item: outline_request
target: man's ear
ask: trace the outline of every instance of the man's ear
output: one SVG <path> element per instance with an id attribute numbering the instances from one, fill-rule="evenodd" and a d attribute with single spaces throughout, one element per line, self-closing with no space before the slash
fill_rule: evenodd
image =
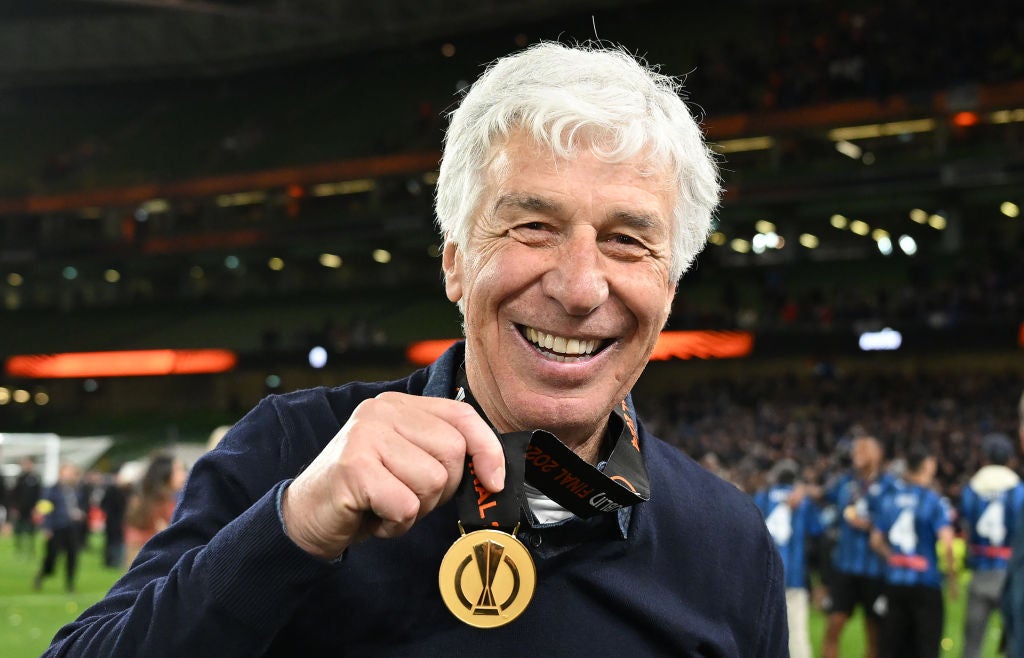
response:
<path id="1" fill-rule="evenodd" d="M 458 303 L 461 299 L 463 295 L 462 281 L 463 279 L 463 260 L 461 252 L 453 242 L 446 241 L 443 251 L 442 258 L 442 268 L 444 273 L 446 294 L 449 300 L 454 303 Z"/>

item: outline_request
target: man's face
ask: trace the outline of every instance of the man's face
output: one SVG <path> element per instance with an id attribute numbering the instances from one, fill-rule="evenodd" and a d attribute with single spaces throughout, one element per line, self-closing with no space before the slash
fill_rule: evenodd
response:
<path id="1" fill-rule="evenodd" d="M 851 453 L 851 458 L 854 468 L 858 470 L 874 470 L 880 465 L 881 459 L 881 450 L 879 445 L 873 439 L 867 438 L 863 438 L 855 440 Z"/>
<path id="2" fill-rule="evenodd" d="M 65 464 L 60 467 L 59 474 L 59 478 L 63 484 L 77 484 L 80 475 L 80 472 L 77 466 L 70 464 Z"/>
<path id="3" fill-rule="evenodd" d="M 588 150 L 571 161 L 559 160 L 523 134 L 515 134 L 499 156 L 499 166 L 491 168 L 468 242 L 463 250 L 449 244 L 443 253 L 448 298 L 462 302 L 465 322 L 467 375 L 474 395 L 499 431 L 546 428 L 570 445 L 578 445 L 602 432 L 612 407 L 620 403 L 640 375 L 669 313 L 676 284 L 668 278 L 674 197 L 663 171 L 654 176 L 641 176 L 642 159 L 613 164 L 598 161 Z"/>
<path id="4" fill-rule="evenodd" d="M 921 468 L 921 476 L 926 487 L 934 481 L 937 470 L 938 463 L 936 458 L 934 456 L 930 456 L 923 461 Z"/>

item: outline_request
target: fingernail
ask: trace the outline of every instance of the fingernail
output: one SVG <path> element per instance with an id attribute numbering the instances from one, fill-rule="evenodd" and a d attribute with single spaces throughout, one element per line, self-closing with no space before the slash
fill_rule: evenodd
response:
<path id="1" fill-rule="evenodd" d="M 503 463 L 495 472 L 494 477 L 494 491 L 501 491 L 504 487 L 506 475 L 506 470 Z"/>

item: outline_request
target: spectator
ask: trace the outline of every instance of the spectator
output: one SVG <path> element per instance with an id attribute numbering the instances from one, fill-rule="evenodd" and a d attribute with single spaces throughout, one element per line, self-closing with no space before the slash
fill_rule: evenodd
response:
<path id="1" fill-rule="evenodd" d="M 46 548 L 42 565 L 34 580 L 34 589 L 38 591 L 42 588 L 43 580 L 53 574 L 59 554 L 63 553 L 65 557 L 65 584 L 68 592 L 75 591 L 78 555 L 81 547 L 80 538 L 87 520 L 88 503 L 81 486 L 81 470 L 73 463 L 63 463 L 60 468 L 58 482 L 47 490 L 41 499 L 44 504 L 45 512 L 42 525 Z"/>
<path id="2" fill-rule="evenodd" d="M 125 563 L 130 566 L 144 544 L 159 531 L 167 527 L 171 520 L 175 508 L 178 493 L 184 484 L 186 472 L 182 462 L 171 454 L 160 452 L 152 456 L 136 491 L 129 500 L 125 518 Z"/>
<path id="3" fill-rule="evenodd" d="M 116 475 L 108 480 L 105 487 L 99 504 L 104 516 L 104 551 L 103 562 L 106 567 L 113 568 L 122 568 L 125 563 L 125 518 L 129 498 L 133 482 L 124 479 L 120 470 Z"/>
<path id="4" fill-rule="evenodd" d="M 42 484 L 39 476 L 35 469 L 35 462 L 29 457 L 23 457 L 21 461 L 21 470 L 12 489 L 10 497 L 10 504 L 13 517 L 13 528 L 16 553 L 23 556 L 34 557 L 36 540 L 36 522 L 34 514 L 34 510 L 42 494 Z"/>
<path id="5" fill-rule="evenodd" d="M 10 504 L 14 522 L 14 549 L 17 554 L 34 558 L 36 554 L 36 521 L 35 514 L 36 504 L 43 493 L 43 484 L 36 472 L 36 464 L 31 457 L 22 457 L 22 471 L 18 474 L 10 495 Z"/>

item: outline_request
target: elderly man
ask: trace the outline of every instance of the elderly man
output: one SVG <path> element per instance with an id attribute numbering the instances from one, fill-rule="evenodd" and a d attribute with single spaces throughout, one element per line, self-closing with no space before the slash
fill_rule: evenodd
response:
<path id="1" fill-rule="evenodd" d="M 751 500 L 646 432 L 636 417 L 630 394 L 668 317 L 677 281 L 703 245 L 719 191 L 714 163 L 674 83 L 621 52 L 543 44 L 495 62 L 474 86 L 451 118 L 438 185 L 437 216 L 446 240 L 442 261 L 447 295 L 463 312 L 466 338 L 428 368 L 399 381 L 312 390 L 268 398 L 233 427 L 217 449 L 196 463 L 171 527 L 153 538 L 109 596 L 56 636 L 50 655 L 97 656 L 583 655 L 780 656 L 787 654 L 784 588 L 778 554 Z"/>

